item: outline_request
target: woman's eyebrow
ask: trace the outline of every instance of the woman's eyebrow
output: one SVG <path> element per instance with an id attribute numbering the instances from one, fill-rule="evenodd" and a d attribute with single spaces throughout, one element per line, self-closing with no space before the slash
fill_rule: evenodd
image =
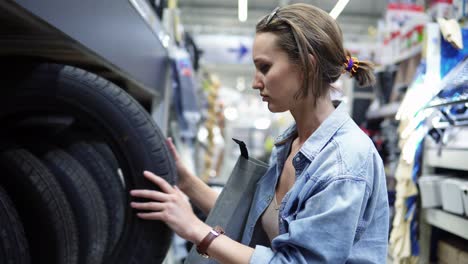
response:
<path id="1" fill-rule="evenodd" d="M 255 64 L 260 63 L 265 63 L 269 61 L 263 58 L 256 58 L 253 60 Z"/>

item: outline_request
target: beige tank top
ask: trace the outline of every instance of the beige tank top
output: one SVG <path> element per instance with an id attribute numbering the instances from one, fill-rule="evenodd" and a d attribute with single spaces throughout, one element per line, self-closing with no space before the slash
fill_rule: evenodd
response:
<path id="1" fill-rule="evenodd" d="M 270 204 L 263 214 L 261 218 L 263 228 L 267 235 L 270 241 L 271 242 L 275 237 L 279 235 L 279 221 L 278 223 L 279 215 L 279 207 L 277 204 L 276 197 L 276 193 Z"/>

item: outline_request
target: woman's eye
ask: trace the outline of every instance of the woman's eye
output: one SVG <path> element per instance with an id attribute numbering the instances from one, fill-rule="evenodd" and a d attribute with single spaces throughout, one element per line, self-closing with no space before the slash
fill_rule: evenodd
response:
<path id="1" fill-rule="evenodd" d="M 263 74 L 267 73 L 270 68 L 270 65 L 264 64 L 265 65 L 261 65 L 259 68 L 259 69 Z"/>

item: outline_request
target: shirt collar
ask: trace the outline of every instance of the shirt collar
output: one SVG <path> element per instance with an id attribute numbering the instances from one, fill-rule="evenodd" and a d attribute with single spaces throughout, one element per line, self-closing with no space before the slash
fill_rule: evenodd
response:
<path id="1" fill-rule="evenodd" d="M 284 131 L 281 135 L 277 137 L 274 144 L 277 146 L 282 145 L 289 141 L 289 140 L 294 138 L 298 135 L 297 134 L 296 124 L 294 123 Z"/>
<path id="2" fill-rule="evenodd" d="M 317 130 L 313 132 L 303 145 L 300 150 L 308 159 L 312 160 L 325 146 L 330 140 L 336 132 L 344 123 L 350 119 L 350 118 L 347 112 L 345 103 L 340 103 L 336 109 L 324 120 Z M 275 144 L 277 146 L 282 145 L 291 140 L 297 136 L 297 130 L 295 122 L 281 135 L 276 139 Z"/>

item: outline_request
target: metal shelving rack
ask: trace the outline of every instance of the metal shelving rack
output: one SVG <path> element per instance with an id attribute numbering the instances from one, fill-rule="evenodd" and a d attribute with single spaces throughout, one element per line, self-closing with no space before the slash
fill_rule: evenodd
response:
<path id="1" fill-rule="evenodd" d="M 435 227 L 455 235 L 468 241 L 468 218 L 463 216 L 450 213 L 442 210 L 442 209 L 431 208 L 429 209 L 422 209 L 420 217 L 420 246 L 421 250 L 420 255 L 420 263 L 430 263 L 431 256 L 434 252 L 431 249 L 431 242 L 433 239 L 433 227 Z M 424 147 L 423 174 L 433 174 L 435 168 L 442 168 L 460 170 L 468 172 L 468 147 L 464 145 L 460 147 L 455 144 L 448 144 L 444 146 L 439 146 L 430 143 L 430 139 L 427 139 Z"/>
<path id="2" fill-rule="evenodd" d="M 468 240 L 468 219 L 461 216 L 455 215 L 444 211 L 439 209 L 424 209 L 423 212 L 423 217 L 428 224 L 434 226 Z"/>

